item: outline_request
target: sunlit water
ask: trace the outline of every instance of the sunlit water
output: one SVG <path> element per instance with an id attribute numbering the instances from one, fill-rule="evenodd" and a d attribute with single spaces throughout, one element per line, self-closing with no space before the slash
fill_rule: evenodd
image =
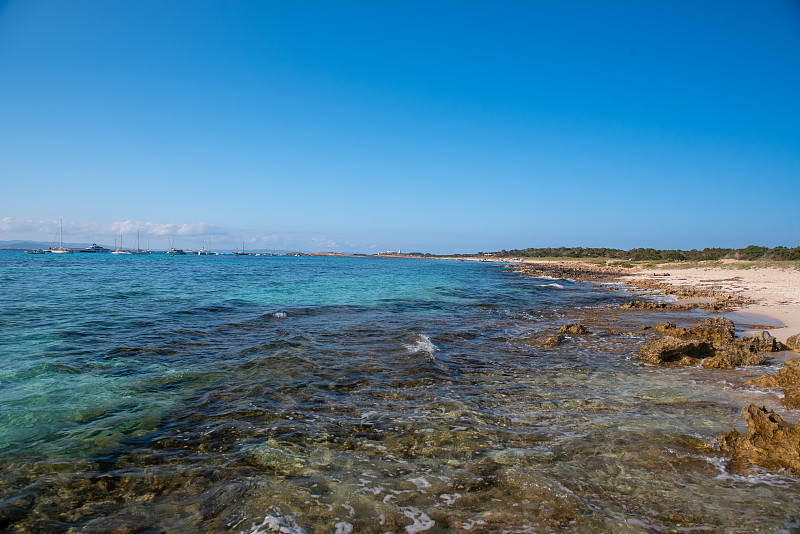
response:
<path id="1" fill-rule="evenodd" d="M 0 252 L 0 531 L 325 533 L 516 532 L 791 532 L 800 529 L 800 484 L 796 478 L 757 469 L 734 474 L 714 447 L 715 437 L 734 428 L 745 430 L 740 408 L 752 402 L 780 409 L 775 393 L 742 386 L 765 368 L 730 371 L 652 367 L 634 359 L 645 339 L 638 327 L 668 319 L 688 323 L 704 315 L 618 310 L 631 293 L 572 281 L 523 278 L 491 263 L 357 258 L 44 255 Z M 586 323 L 592 334 L 568 338 L 557 348 L 543 348 L 539 342 L 566 322 Z"/>

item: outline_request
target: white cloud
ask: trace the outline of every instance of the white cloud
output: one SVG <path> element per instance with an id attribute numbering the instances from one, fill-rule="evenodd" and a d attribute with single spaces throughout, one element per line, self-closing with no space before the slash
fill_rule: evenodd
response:
<path id="1" fill-rule="evenodd" d="M 95 242 L 106 245 L 113 245 L 121 232 L 125 246 L 134 246 L 137 233 L 142 247 L 149 246 L 155 249 L 168 247 L 169 240 L 174 239 L 174 247 L 196 249 L 202 246 L 218 250 L 239 248 L 244 240 L 247 249 L 315 251 L 355 251 L 374 247 L 343 241 L 321 233 L 292 231 L 264 233 L 253 230 L 222 227 L 202 222 L 186 223 L 168 223 L 145 221 L 124 220 L 109 222 L 85 222 L 63 221 L 64 241 L 70 243 L 88 243 Z M 0 240 L 29 240 L 49 243 L 58 230 L 59 220 L 27 220 L 4 216 L 0 221 Z"/>

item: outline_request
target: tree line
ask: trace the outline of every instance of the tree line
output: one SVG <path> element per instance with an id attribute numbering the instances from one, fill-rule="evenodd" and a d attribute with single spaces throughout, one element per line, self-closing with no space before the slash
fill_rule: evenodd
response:
<path id="1" fill-rule="evenodd" d="M 770 248 L 763 246 L 751 245 L 741 249 L 721 248 L 710 248 L 686 250 L 664 250 L 649 248 L 637 248 L 626 250 L 607 248 L 561 247 L 532 248 L 505 250 L 491 253 L 496 256 L 506 256 L 536 258 L 554 257 L 575 258 L 601 258 L 616 259 L 628 261 L 692 261 L 719 260 L 727 258 L 753 261 L 762 260 L 779 261 L 800 260 L 800 247 L 789 248 L 781 246 Z M 478 253 L 479 256 L 487 253 Z"/>

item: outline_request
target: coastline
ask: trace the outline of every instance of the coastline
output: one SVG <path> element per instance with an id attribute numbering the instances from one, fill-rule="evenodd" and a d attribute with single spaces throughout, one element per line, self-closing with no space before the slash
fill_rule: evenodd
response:
<path id="1" fill-rule="evenodd" d="M 739 300 L 744 304 L 720 312 L 738 324 L 759 324 L 758 331 L 766 330 L 780 342 L 785 343 L 788 337 L 800 333 L 800 270 L 796 268 L 772 266 L 762 266 L 744 262 L 728 262 L 721 265 L 702 265 L 695 267 L 683 268 L 674 264 L 662 264 L 646 267 L 625 267 L 602 265 L 585 261 L 501 258 L 492 260 L 507 263 L 531 274 L 531 270 L 538 271 L 545 275 L 566 277 L 589 281 L 612 281 L 636 284 L 652 284 L 657 292 L 665 292 L 657 286 L 673 287 L 680 292 L 686 291 L 689 295 L 679 296 L 679 302 L 692 302 L 691 294 L 726 295 L 735 302 Z M 746 334 L 752 333 L 755 329 L 742 331 Z"/>
<path id="2" fill-rule="evenodd" d="M 642 280 L 656 280 L 677 287 L 689 286 L 702 289 L 709 289 L 744 297 L 754 302 L 727 314 L 736 322 L 736 318 L 747 318 L 747 322 L 761 322 L 752 319 L 764 318 L 764 323 L 775 328 L 764 328 L 779 341 L 785 343 L 788 337 L 800 332 L 800 270 L 768 266 L 742 269 L 734 264 L 728 267 L 700 267 L 683 269 L 666 267 L 659 267 L 656 273 L 670 276 L 655 276 L 649 271 L 631 272 L 631 278 Z"/>

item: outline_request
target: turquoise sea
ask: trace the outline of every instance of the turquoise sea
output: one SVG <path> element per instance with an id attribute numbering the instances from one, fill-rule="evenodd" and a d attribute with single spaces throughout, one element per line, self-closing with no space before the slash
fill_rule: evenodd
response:
<path id="1" fill-rule="evenodd" d="M 645 340 L 639 327 L 667 320 L 688 324 L 706 317 L 702 313 L 620 310 L 632 293 L 618 287 L 521 276 L 495 263 L 380 258 L 70 254 L 27 255 L 19 251 L 0 251 L 0 532 L 231 532 L 254 533 L 581 532 L 800 532 L 800 480 L 756 468 L 734 472 L 714 447 L 715 436 L 745 427 L 740 409 L 749 403 L 765 404 L 793 422 L 797 414 L 783 412 L 774 393 L 742 385 L 773 367 L 730 371 L 657 367 L 641 364 L 635 357 Z M 564 324 L 581 321 L 592 333 L 568 338 L 558 347 L 543 347 L 541 341 Z"/>

